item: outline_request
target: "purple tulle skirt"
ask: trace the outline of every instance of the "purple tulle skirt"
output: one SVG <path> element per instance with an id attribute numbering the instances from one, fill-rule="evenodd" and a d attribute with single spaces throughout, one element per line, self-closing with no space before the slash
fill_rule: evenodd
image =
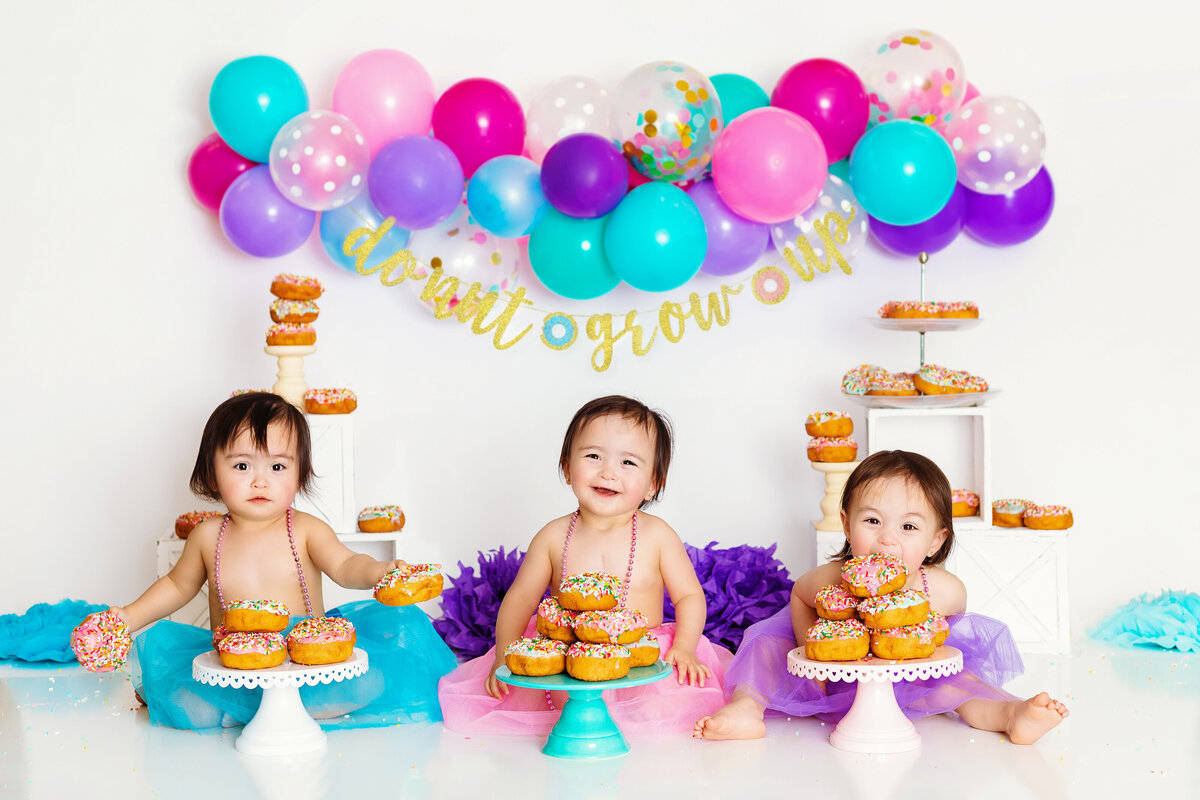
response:
<path id="1" fill-rule="evenodd" d="M 508 695 L 499 700 L 487 695 L 484 685 L 495 659 L 493 647 L 484 655 L 466 662 L 440 680 L 438 691 L 445 727 L 466 734 L 504 734 L 547 735 L 557 721 L 567 697 L 564 693 L 542 691 L 512 686 Z M 711 670 L 712 674 L 703 687 L 679 684 L 675 675 L 644 686 L 604 691 L 603 696 L 612 718 L 625 734 L 641 737 L 692 730 L 696 720 L 713 713 L 725 704 L 724 678 L 733 655 L 725 648 L 711 642 L 702 635 L 696 649 L 696 658 Z M 658 636 L 662 655 L 668 651 L 674 639 L 675 623 L 667 623 L 651 630 Z M 534 620 L 530 620 L 524 636 L 536 635 Z"/>
<path id="2" fill-rule="evenodd" d="M 792 675 L 787 670 L 787 653 L 797 646 L 789 608 L 785 606 L 773 616 L 749 627 L 726 675 L 725 684 L 730 697 L 739 689 L 765 706 L 767 716 L 813 716 L 835 723 L 850 709 L 857 688 L 855 682 L 833 681 L 821 682 Z M 896 699 L 906 716 L 913 719 L 955 710 L 966 701 L 975 698 L 1006 701 L 1016 697 L 999 687 L 1023 672 L 1023 663 L 1010 632 L 1004 623 L 983 615 L 970 613 L 948 618 L 950 633 L 945 643 L 963 652 L 964 670 L 954 676 L 894 683 Z"/>

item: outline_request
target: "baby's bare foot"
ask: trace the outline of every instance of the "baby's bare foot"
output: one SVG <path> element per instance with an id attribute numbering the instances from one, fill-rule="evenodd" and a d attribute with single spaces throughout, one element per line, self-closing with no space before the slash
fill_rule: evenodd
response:
<path id="1" fill-rule="evenodd" d="M 732 702 L 718 710 L 714 715 L 704 717 L 697 721 L 693 730 L 693 737 L 716 740 L 735 739 L 751 739 L 762 738 L 766 732 L 761 707 L 747 698 L 735 698 Z"/>
<path id="2" fill-rule="evenodd" d="M 1031 744 L 1035 742 L 1069 715 L 1069 711 L 1065 705 L 1049 696 L 1045 691 L 1023 702 L 1014 704 L 1007 730 L 1010 740 L 1015 744 Z"/>

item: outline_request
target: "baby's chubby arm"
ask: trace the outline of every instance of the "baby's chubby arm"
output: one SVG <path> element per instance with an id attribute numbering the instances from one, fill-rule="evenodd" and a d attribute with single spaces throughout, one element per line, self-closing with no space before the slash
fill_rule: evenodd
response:
<path id="1" fill-rule="evenodd" d="M 108 610 L 120 617 L 134 632 L 180 609 L 196 596 L 207 580 L 207 570 L 202 555 L 204 547 L 211 542 L 215 542 L 215 535 L 219 520 L 209 520 L 196 527 L 185 542 L 180 558 L 168 574 L 158 579 L 133 602 L 123 607 L 112 607 Z"/>
<path id="2" fill-rule="evenodd" d="M 677 613 L 675 637 L 671 647 L 663 656 L 663 660 L 676 668 L 678 682 L 703 687 L 707 678 L 711 678 L 711 671 L 696 658 L 696 648 L 707 619 L 706 597 L 681 539 L 669 526 L 663 523 L 655 535 L 659 551 L 659 568 L 664 585 Z"/>
<path id="3" fill-rule="evenodd" d="M 330 526 L 321 520 L 306 513 L 297 513 L 294 525 L 302 535 L 308 554 L 314 565 L 340 586 L 352 589 L 372 589 L 390 570 L 405 566 L 406 562 L 402 560 L 380 561 L 367 554 L 354 552 L 338 539 Z"/>
<path id="4" fill-rule="evenodd" d="M 839 583 L 841 579 L 841 562 L 827 562 L 808 571 L 795 581 L 790 598 L 791 619 L 797 643 L 803 642 L 809 628 L 813 625 L 817 618 L 815 610 L 815 593 L 825 586 Z"/>
<path id="5" fill-rule="evenodd" d="M 562 536 L 560 520 L 556 520 L 543 528 L 533 539 L 515 578 L 505 595 L 498 612 L 496 627 L 495 661 L 485 682 L 485 688 L 490 696 L 499 699 L 510 691 L 508 685 L 497 680 L 495 676 L 496 669 L 503 664 L 505 651 L 512 642 L 520 638 L 530 618 L 535 612 L 551 580 L 553 569 L 550 547 L 551 541 Z"/>
<path id="6" fill-rule="evenodd" d="M 966 587 L 958 577 L 940 567 L 928 566 L 924 568 L 929 586 L 930 604 L 933 610 L 947 617 L 965 612 L 967 597 Z"/>

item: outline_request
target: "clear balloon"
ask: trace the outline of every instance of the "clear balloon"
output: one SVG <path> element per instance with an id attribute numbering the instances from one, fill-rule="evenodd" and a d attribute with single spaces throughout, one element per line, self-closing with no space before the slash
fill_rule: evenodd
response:
<path id="1" fill-rule="evenodd" d="M 401 51 L 389 49 L 377 49 L 365 52 L 351 60 L 339 74 L 333 90 L 332 109 L 353 120 L 363 135 L 372 158 L 391 140 L 404 135 L 425 134 L 430 130 L 434 104 L 436 98 L 431 78 L 423 66 L 413 57 Z"/>
<path id="2" fill-rule="evenodd" d="M 218 134 L 239 155 L 258 163 L 267 163 L 272 142 L 281 126 L 310 107 L 306 88 L 294 69 L 282 60 L 268 56 L 253 56 L 232 61 L 221 69 L 210 88 L 209 101 L 210 114 Z"/>
<path id="3" fill-rule="evenodd" d="M 704 222 L 707 238 L 707 249 L 700 270 L 707 274 L 721 276 L 733 275 L 750 267 L 763 252 L 768 240 L 768 225 L 743 218 L 731 210 L 721 199 L 712 181 L 706 180 L 696 183 L 686 191 L 696 205 Z"/>
<path id="4" fill-rule="evenodd" d="M 350 272 L 356 272 L 357 255 L 347 255 L 344 248 L 347 236 L 357 229 L 368 228 L 376 231 L 386 221 L 386 216 L 379 212 L 370 199 L 369 192 L 363 191 L 353 200 L 339 208 L 321 213 L 319 221 L 319 232 L 323 250 L 334 264 Z M 398 251 L 407 247 L 411 235 L 409 231 L 393 224 L 374 246 L 367 258 L 364 267 L 368 269 L 375 267 Z M 362 233 L 351 244 L 352 251 L 368 234 Z"/>
<path id="5" fill-rule="evenodd" d="M 961 184 L 956 184 L 953 194 L 942 210 L 926 221 L 908 226 L 894 226 L 876 219 L 871 222 L 871 232 L 875 239 L 888 250 L 899 255 L 913 256 L 922 253 L 932 254 L 941 251 L 954 241 L 963 228 L 966 206 L 966 191 Z"/>
<path id="6" fill-rule="evenodd" d="M 538 166 L 528 158 L 508 155 L 494 158 L 482 164 L 472 177 L 467 187 L 467 202 L 471 214 L 480 225 L 494 235 L 505 238 L 518 238 L 529 234 L 538 226 L 547 209 L 546 199 L 543 193 Z"/>
<path id="7" fill-rule="evenodd" d="M 356 125 L 343 115 L 329 110 L 310 110 L 302 113 L 284 125 L 273 141 L 269 162 L 272 177 L 280 191 L 292 202 L 304 208 L 321 211 L 339 207 L 355 197 L 364 188 L 371 155 Z"/>
<path id="8" fill-rule="evenodd" d="M 316 213 L 289 202 L 279 191 L 272 180 L 268 165 L 260 164 L 245 172 L 233 181 L 224 195 L 219 210 L 219 221 L 226 238 L 239 249 L 253 256 L 268 258 L 282 256 L 299 248 L 309 237 L 316 221 Z"/>
<path id="9" fill-rule="evenodd" d="M 444 270 L 442 282 L 450 278 L 458 279 L 457 287 L 451 282 L 440 290 L 435 290 L 431 299 L 420 301 L 432 311 L 441 305 L 452 310 L 463 300 L 473 283 L 479 283 L 478 295 L 494 292 L 515 291 L 518 280 L 517 266 L 519 250 L 516 240 L 499 238 L 489 233 L 472 218 L 465 204 L 460 204 L 450 217 L 430 228 L 414 231 L 408 246 L 420 264 L 414 271 L 416 280 L 405 281 L 419 298 L 426 290 L 431 267 L 440 267 Z"/>
<path id="10" fill-rule="evenodd" d="M 748 111 L 770 105 L 770 99 L 766 91 L 750 78 L 736 73 L 722 73 L 710 77 L 710 81 L 717 93 L 726 126 L 730 122 Z"/>
<path id="11" fill-rule="evenodd" d="M 939 133 L 929 126 L 914 121 L 894 120 L 869 129 L 855 147 L 850 160 L 850 183 L 860 204 L 873 217 L 893 225 L 912 225 L 929 219 L 943 208 L 952 195 L 956 182 L 956 166 L 949 146 Z"/>
<path id="12" fill-rule="evenodd" d="M 541 173 L 542 188 L 548 202 L 560 212 L 577 218 L 593 218 L 603 216 L 611 212 L 625 195 L 628 187 L 628 165 L 621 153 L 608 139 L 595 134 L 581 133 L 566 137 L 552 146 L 543 161 Z"/>
<path id="13" fill-rule="evenodd" d="M 557 295 L 570 299 L 585 300 L 597 298 L 609 292 L 621 282 L 620 276 L 614 271 L 605 254 L 604 235 L 609 217 L 586 219 L 573 218 L 551 208 L 540 226 L 530 235 L 528 243 L 528 256 L 532 271 L 545 288 Z"/>
<path id="14" fill-rule="evenodd" d="M 460 162 L 465 176 L 469 178 L 483 162 L 501 155 L 520 155 L 523 151 L 526 131 L 524 113 L 516 96 L 504 85 L 493 80 L 482 78 L 472 78 L 458 82 L 445 91 L 435 104 L 432 117 L 432 128 L 435 137 L 449 146 Z"/>
<path id="15" fill-rule="evenodd" d="M 630 73 L 617 85 L 612 102 L 611 133 L 619 142 L 626 156 L 640 173 L 654 180 L 677 182 L 697 178 L 708 169 L 716 142 L 724 126 L 721 106 L 716 92 L 706 76 L 689 66 L 669 61 L 647 63 Z"/>
<path id="16" fill-rule="evenodd" d="M 594 79 L 582 76 L 570 75 L 557 78 L 541 89 L 529 105 L 526 114 L 526 146 L 530 158 L 540 165 L 550 148 L 565 137 L 579 133 L 593 133 L 608 138 L 610 129 L 610 101 L 607 89 Z"/>
<path id="17" fill-rule="evenodd" d="M 966 190 L 966 204 L 964 226 L 972 236 L 989 245 L 1002 246 L 1016 244 L 1032 238 L 1047 224 L 1053 210 L 1055 193 L 1053 183 L 1047 170 L 1044 166 L 1031 181 L 1022 187 L 1004 195 L 986 194 Z"/>
<path id="18" fill-rule="evenodd" d="M 963 101 L 966 85 L 962 59 L 952 45 L 945 39 L 928 31 L 912 29 L 899 31 L 884 37 L 867 58 L 859 73 L 871 104 L 869 125 L 874 125 L 893 120 L 914 120 L 942 130 Z"/>
<path id="19" fill-rule="evenodd" d="M 794 112 L 812 124 L 821 138 L 830 164 L 847 157 L 866 129 L 869 112 L 869 104 L 863 84 L 856 73 L 847 66 L 835 60 L 816 58 L 795 64 L 782 75 L 771 94 L 771 105 Z"/>
<path id="20" fill-rule="evenodd" d="M 1035 112 L 1020 100 L 1005 96 L 980 96 L 964 106 L 946 128 L 945 135 L 955 155 L 959 181 L 969 189 L 986 194 L 1005 194 L 1023 186 L 1035 177 L 1045 161 L 1045 128 Z"/>
<path id="21" fill-rule="evenodd" d="M 371 163 L 368 181 L 372 202 L 385 215 L 395 217 L 397 225 L 410 230 L 428 228 L 447 218 L 457 210 L 463 195 L 463 171 L 454 153 L 441 141 L 425 136 L 402 136 L 386 144 Z"/>
<path id="22" fill-rule="evenodd" d="M 611 215 L 604 236 L 604 250 L 610 264 L 623 281 L 637 289 L 649 292 L 661 292 L 680 287 L 697 273 L 704 259 L 707 246 L 707 236 L 704 221 L 696 205 L 684 190 L 667 183 L 657 181 L 640 186 L 628 193 Z"/>
<path id="23" fill-rule="evenodd" d="M 861 251 L 867 239 L 870 226 L 868 214 L 858 204 L 850 185 L 831 173 L 816 201 L 800 215 L 770 226 L 771 241 L 781 255 L 789 248 L 795 251 L 800 247 L 799 240 L 805 239 L 818 258 L 827 263 L 832 263 L 829 259 L 830 251 L 835 248 L 842 259 L 848 262 Z"/>
<path id="24" fill-rule="evenodd" d="M 216 132 L 207 136 L 196 148 L 188 161 L 188 176 L 189 184 L 197 201 L 206 208 L 214 212 L 218 211 L 222 197 L 233 180 L 248 169 L 255 167 L 256 163 L 239 155 L 223 141 Z"/>

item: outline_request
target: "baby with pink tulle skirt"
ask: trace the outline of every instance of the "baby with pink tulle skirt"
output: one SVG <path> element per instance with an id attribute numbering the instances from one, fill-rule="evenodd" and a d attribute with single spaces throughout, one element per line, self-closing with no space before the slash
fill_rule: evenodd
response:
<path id="1" fill-rule="evenodd" d="M 702 635 L 706 619 L 706 598 L 681 539 L 665 521 L 640 510 L 662 494 L 672 451 L 672 432 L 667 418 L 634 399 L 608 395 L 585 404 L 569 422 L 558 464 L 579 505 L 576 511 L 548 522 L 534 537 L 513 584 L 506 593 L 498 613 L 495 646 L 484 655 L 463 664 L 440 680 L 439 697 L 446 727 L 463 733 L 548 734 L 558 718 L 566 695 L 506 685 L 495 677 L 509 645 L 521 637 L 535 636 L 535 612 L 548 587 L 556 598 L 563 578 L 588 573 L 608 573 L 620 579 L 619 607 L 642 611 L 659 642 L 662 660 L 674 668 L 674 676 L 638 687 L 603 692 L 611 716 L 623 732 L 636 736 L 691 730 L 697 717 L 716 713 L 725 703 L 724 676 L 732 654 Z M 662 623 L 664 589 L 676 608 L 676 623 Z"/>

